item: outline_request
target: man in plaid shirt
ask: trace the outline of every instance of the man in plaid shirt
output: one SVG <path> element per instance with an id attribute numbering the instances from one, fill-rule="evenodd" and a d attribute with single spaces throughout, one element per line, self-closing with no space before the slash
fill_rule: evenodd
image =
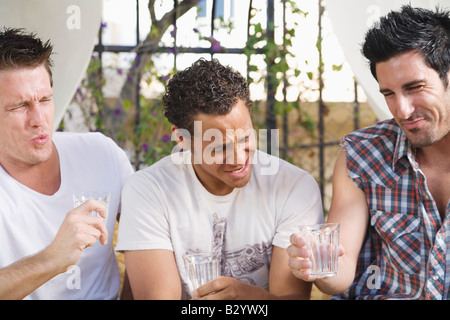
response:
<path id="1" fill-rule="evenodd" d="M 450 74 L 450 23 L 449 12 L 440 10 L 432 11 L 405 6 L 399 11 L 390 13 L 366 34 L 363 53 L 370 63 L 371 70 L 394 118 L 355 132 L 343 138 L 343 149 L 336 162 L 333 180 L 333 197 L 328 222 L 341 222 L 341 249 L 338 275 L 332 278 L 314 279 L 309 274 L 311 263 L 308 258 L 309 252 L 304 246 L 304 241 L 297 233 L 291 236 L 291 245 L 288 250 L 290 267 L 298 278 L 315 282 L 319 289 L 337 299 L 448 299 L 450 280 L 450 94 L 449 86 Z"/>

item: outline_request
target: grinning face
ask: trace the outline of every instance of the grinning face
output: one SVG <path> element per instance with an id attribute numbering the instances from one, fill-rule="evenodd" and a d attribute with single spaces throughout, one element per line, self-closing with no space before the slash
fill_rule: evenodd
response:
<path id="1" fill-rule="evenodd" d="M 0 164 L 5 168 L 12 167 L 28 168 L 45 162 L 51 157 L 53 145 L 52 141 L 54 106 L 52 98 L 52 90 L 49 75 L 44 66 L 34 68 L 14 69 L 0 72 Z"/>
<path id="2" fill-rule="evenodd" d="M 445 87 L 438 73 L 433 69 L 427 66 L 419 53 L 413 51 L 392 58 L 385 62 L 376 63 L 376 71 L 381 93 L 384 95 L 389 108 L 395 119 L 399 125 L 404 131 L 408 139 L 412 145 L 418 148 L 429 146 L 441 141 L 444 137 L 448 136 L 450 129 L 450 95 L 449 88 Z"/>
<path id="3" fill-rule="evenodd" d="M 192 161 L 195 173 L 200 181 L 209 192 L 216 195 L 226 195 L 233 191 L 234 188 L 239 188 L 245 186 L 251 178 L 251 163 L 255 148 L 255 139 L 252 122 L 249 111 L 245 104 L 242 100 L 239 100 L 227 115 L 220 115 L 198 114 L 194 119 L 194 135 L 192 143 Z"/>

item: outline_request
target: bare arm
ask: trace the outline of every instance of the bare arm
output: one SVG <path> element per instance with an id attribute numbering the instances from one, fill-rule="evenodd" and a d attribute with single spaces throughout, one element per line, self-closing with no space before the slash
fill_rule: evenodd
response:
<path id="1" fill-rule="evenodd" d="M 346 154 L 343 150 L 338 157 L 335 166 L 333 177 L 333 195 L 329 215 L 327 222 L 339 222 L 341 225 L 340 233 L 341 255 L 339 259 L 339 268 L 338 275 L 334 277 L 321 279 L 314 279 L 309 277 L 309 273 L 311 265 L 308 259 L 309 254 L 304 247 L 305 243 L 298 234 L 292 234 L 291 239 L 292 244 L 288 249 L 289 257 L 289 263 L 295 276 L 306 281 L 315 281 L 316 286 L 323 292 L 329 294 L 337 294 L 343 292 L 350 286 L 354 279 L 358 256 L 364 240 L 368 222 L 368 209 L 364 193 L 358 188 L 348 176 L 346 164 Z"/>
<path id="2" fill-rule="evenodd" d="M 108 236 L 107 231 L 102 218 L 94 216 L 89 216 L 89 212 L 96 211 L 105 219 L 107 212 L 105 206 L 99 202 L 92 200 L 69 212 L 63 222 L 55 238 L 49 246 L 42 251 L 31 256 L 22 259 L 4 268 L 0 269 L 0 299 L 22 299 L 46 282 L 58 274 L 65 272 L 69 266 L 76 264 L 83 250 L 92 245 L 99 239 L 102 244 L 106 244 Z"/>
<path id="3" fill-rule="evenodd" d="M 288 258 L 286 250 L 274 245 L 273 249 L 269 275 L 269 291 L 257 286 L 252 285 L 242 282 L 230 277 L 221 277 L 210 282 L 199 288 L 197 292 L 199 296 L 204 299 L 216 300 L 241 299 L 256 299 L 260 300 L 275 299 L 309 299 L 312 285 L 293 276 L 286 262 Z"/>
<path id="4" fill-rule="evenodd" d="M 155 250 L 145 250 L 125 251 L 125 263 L 134 299 L 140 300 L 149 299 L 159 299 L 170 300 L 181 299 L 181 283 L 174 255 L 172 251 L 168 250 Z"/>
<path id="5" fill-rule="evenodd" d="M 25 258 L 7 267 L 0 269 L 0 299 L 7 299 L 9 300 L 22 299 L 46 282 L 59 273 L 51 261 L 46 255 L 45 252 L 41 252 L 30 257 Z"/>

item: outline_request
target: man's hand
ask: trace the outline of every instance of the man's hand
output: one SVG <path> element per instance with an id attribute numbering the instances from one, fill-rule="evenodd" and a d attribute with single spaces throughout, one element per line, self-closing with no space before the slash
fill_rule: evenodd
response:
<path id="1" fill-rule="evenodd" d="M 57 233 L 53 241 L 44 251 L 47 256 L 51 256 L 54 261 L 62 268 L 59 272 L 65 272 L 68 267 L 77 263 L 84 249 L 95 244 L 98 239 L 102 245 L 106 245 L 108 238 L 108 233 L 103 219 L 107 219 L 107 208 L 101 202 L 94 200 L 89 200 L 80 206 L 68 212 Z M 100 216 L 91 216 L 92 211 L 98 212 Z"/>
<path id="2" fill-rule="evenodd" d="M 226 300 L 243 299 L 247 299 L 251 297 L 245 295 L 246 289 L 245 287 L 248 286 L 254 287 L 231 277 L 227 277 L 221 276 L 205 284 L 194 291 L 193 296 L 194 299 L 217 300 Z M 264 289 L 258 288 L 262 290 Z"/>
<path id="3" fill-rule="evenodd" d="M 0 269 L 0 299 L 22 299 L 29 294 L 55 276 L 66 271 L 69 266 L 76 264 L 84 249 L 92 245 L 98 240 L 103 244 L 107 244 L 108 234 L 103 219 L 107 217 L 107 210 L 104 204 L 94 200 L 90 200 L 82 205 L 68 212 L 57 233 L 51 244 L 44 250 L 31 256 L 22 259 L 4 268 Z M 92 211 L 98 212 L 101 216 L 89 216 Z"/>
<path id="4" fill-rule="evenodd" d="M 287 252 L 289 256 L 288 264 L 291 269 L 293 274 L 298 278 L 305 281 L 311 282 L 320 278 L 310 275 L 312 266 L 311 260 L 309 258 L 311 254 L 309 249 L 307 248 L 307 244 L 304 238 L 298 233 L 293 233 L 290 238 L 291 245 L 287 248 Z M 344 255 L 344 250 L 342 246 L 340 246 L 339 255 L 340 257 Z"/>

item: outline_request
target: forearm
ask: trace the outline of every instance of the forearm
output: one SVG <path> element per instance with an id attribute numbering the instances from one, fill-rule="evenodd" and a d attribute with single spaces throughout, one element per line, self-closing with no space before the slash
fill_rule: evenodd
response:
<path id="1" fill-rule="evenodd" d="M 167 250 L 151 249 L 153 250 L 147 250 L 125 251 L 125 261 L 126 271 L 128 276 L 132 291 L 133 298 L 137 300 L 177 300 L 181 298 L 182 292 L 181 283 L 173 251 Z"/>
<path id="2" fill-rule="evenodd" d="M 0 269 L 0 299 L 6 300 L 22 299 L 46 282 L 58 274 L 58 271 L 54 268 L 44 252 L 41 252 L 20 260 L 4 268 Z"/>
<path id="3" fill-rule="evenodd" d="M 352 283 L 354 279 L 355 275 L 355 268 L 354 263 L 349 263 L 345 255 L 339 258 L 338 274 L 336 276 L 327 278 L 319 279 L 315 280 L 314 283 L 321 292 L 331 295 L 339 294 L 345 291 Z"/>

